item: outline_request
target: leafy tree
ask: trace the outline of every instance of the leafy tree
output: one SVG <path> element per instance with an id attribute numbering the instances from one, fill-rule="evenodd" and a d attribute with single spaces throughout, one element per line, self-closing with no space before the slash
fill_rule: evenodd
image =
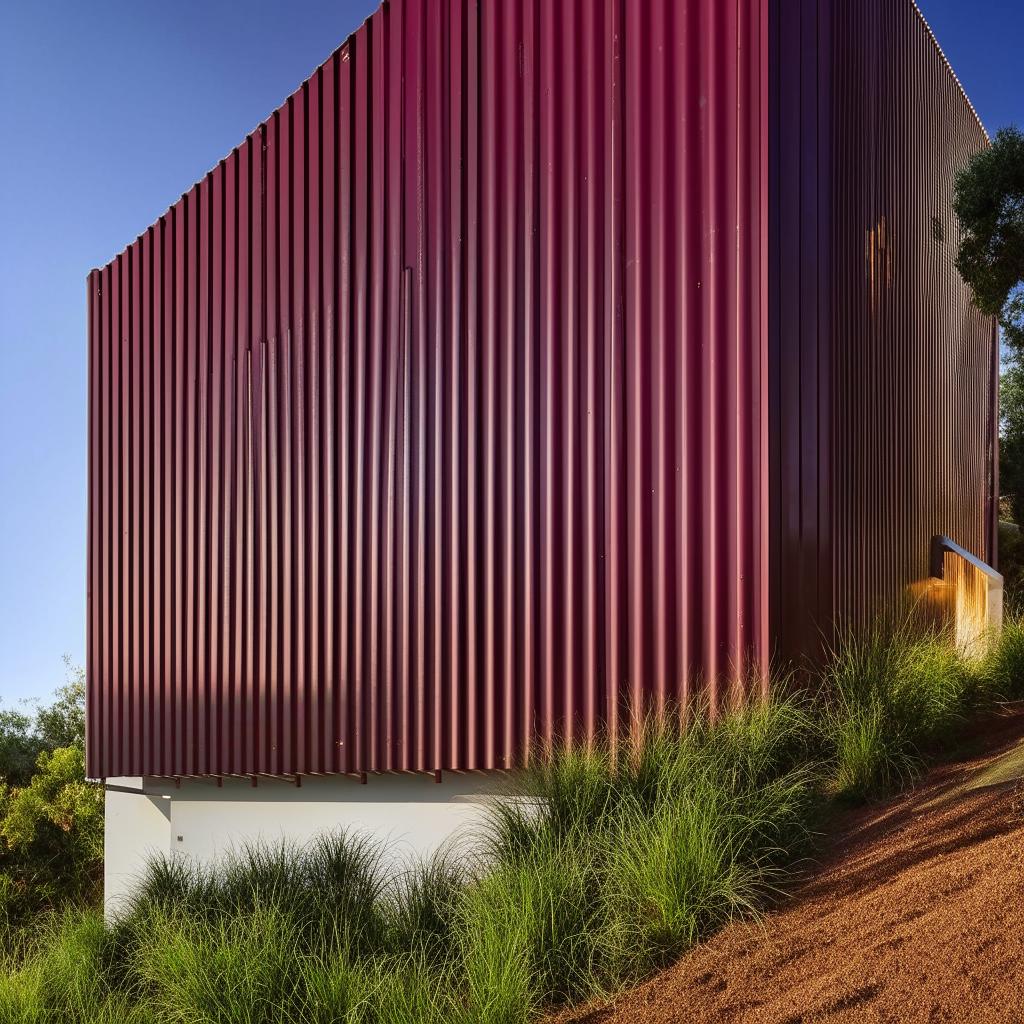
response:
<path id="1" fill-rule="evenodd" d="M 1000 393 L 1000 492 L 1008 498 L 1013 521 L 1024 525 L 1024 367 L 1021 362 L 1024 357 L 1024 133 L 1011 127 L 998 131 L 990 148 L 976 154 L 955 180 L 954 207 L 962 229 L 956 267 L 972 291 L 974 302 L 982 312 L 998 318 L 1005 343 Z M 1021 554 L 1024 546 L 1017 535 L 1007 533 L 1001 548 L 1001 566 L 1009 584 L 1010 576 L 1024 578 Z"/>
<path id="2" fill-rule="evenodd" d="M 0 840 L 7 848 L 0 856 L 0 893 L 7 892 L 7 912 L 17 914 L 67 900 L 79 901 L 93 896 L 100 878 L 103 850 L 103 793 L 101 788 L 84 780 L 84 751 L 71 745 L 39 756 L 38 771 L 28 786 L 16 789 L 0 788 Z"/>
<path id="3" fill-rule="evenodd" d="M 990 147 L 974 156 L 966 168 L 957 175 L 953 193 L 953 208 L 961 226 L 962 237 L 955 265 L 974 294 L 974 302 L 982 312 L 997 317 L 1007 342 L 1017 349 L 1024 348 L 1024 133 L 1016 128 L 1003 128 L 997 131 Z"/>
<path id="4" fill-rule="evenodd" d="M 1000 492 L 1008 497 L 1013 521 L 1018 524 L 1024 523 L 1024 367 L 1013 357 L 1001 375 L 1000 389 Z"/>
<path id="5" fill-rule="evenodd" d="M 0 707 L 0 780 L 12 786 L 24 786 L 29 783 L 41 753 L 71 746 L 84 749 L 85 727 L 85 681 L 84 670 L 72 664 L 69 657 L 65 655 L 66 683 L 57 690 L 52 704 L 32 710 L 30 702 L 25 702 L 22 709 Z"/>
<path id="6" fill-rule="evenodd" d="M 82 901 L 96 896 L 102 872 L 103 834 L 103 790 L 85 779 L 84 748 L 84 673 L 65 660 L 68 681 L 58 691 L 52 704 L 37 709 L 34 714 L 14 709 L 0 709 L 0 923 L 17 923 L 35 911 L 70 900 Z"/>
<path id="7" fill-rule="evenodd" d="M 1000 379 L 1000 435 L 999 458 L 1000 492 L 1009 507 L 1009 517 L 1013 523 L 1000 525 L 998 548 L 998 567 L 1004 577 L 1004 600 L 1008 609 L 1019 613 L 1024 603 L 1024 537 L 1019 524 L 1024 523 L 1024 367 L 1017 356 L 1011 352 Z"/>
<path id="8" fill-rule="evenodd" d="M 955 180 L 954 207 L 962 230 L 957 259 L 958 271 L 972 290 L 975 303 L 982 312 L 998 317 L 1007 343 L 1017 351 L 1024 349 L 1024 133 L 1011 126 L 997 132 L 991 147 L 975 155 Z"/>
<path id="9" fill-rule="evenodd" d="M 54 702 L 48 706 L 40 708 L 36 717 L 36 729 L 45 750 L 71 746 L 84 749 L 85 735 L 85 669 L 73 665 L 69 655 L 64 655 L 67 683 L 57 690 Z"/>
<path id="10" fill-rule="evenodd" d="M 0 708 L 0 783 L 6 782 L 11 785 L 24 785 L 28 783 L 39 755 L 44 750 L 41 739 L 36 731 L 33 717 L 25 712 L 12 708 Z"/>

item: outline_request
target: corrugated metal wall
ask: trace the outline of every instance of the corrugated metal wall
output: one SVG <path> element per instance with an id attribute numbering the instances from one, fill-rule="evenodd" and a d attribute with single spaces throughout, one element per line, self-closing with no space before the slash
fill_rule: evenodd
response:
<path id="1" fill-rule="evenodd" d="M 954 174 L 986 143 L 985 132 L 911 0 L 777 0 L 772 7 L 771 225 L 772 561 L 772 632 L 783 655 L 813 653 L 836 621 L 861 625 L 887 604 L 914 594 L 927 578 L 931 536 L 943 533 L 989 562 L 993 562 L 997 352 L 994 324 L 975 310 L 954 266 L 958 231 L 951 205 Z"/>
<path id="2" fill-rule="evenodd" d="M 760 0 L 626 3 L 621 0 L 390 0 L 261 127 L 111 264 L 89 276 L 90 391 L 88 767 L 93 776 L 502 768 L 519 760 L 531 738 L 592 732 L 642 700 L 684 699 L 697 685 L 715 700 L 767 651 L 767 494 L 767 21 Z"/>
<path id="3" fill-rule="evenodd" d="M 90 275 L 89 770 L 93 775 L 270 773 L 503 767 L 519 760 L 531 739 L 591 733 L 642 703 L 711 695 L 763 665 L 770 642 L 781 655 L 812 654 L 837 620 L 858 623 L 926 577 L 930 536 L 941 532 L 991 560 L 995 457 L 995 328 L 974 311 L 953 266 L 952 176 L 985 137 L 921 18 L 908 0 L 804 0 L 763 4 L 608 0 L 392 0 L 254 133 L 109 266 Z"/>
<path id="4" fill-rule="evenodd" d="M 784 661 L 814 651 L 833 614 L 832 450 L 830 440 L 832 408 L 832 265 L 840 257 L 834 250 L 832 234 L 834 191 L 831 148 L 833 116 L 831 35 L 833 0 L 771 0 L 769 15 L 769 278 L 770 556 L 770 622 L 773 655 Z"/>

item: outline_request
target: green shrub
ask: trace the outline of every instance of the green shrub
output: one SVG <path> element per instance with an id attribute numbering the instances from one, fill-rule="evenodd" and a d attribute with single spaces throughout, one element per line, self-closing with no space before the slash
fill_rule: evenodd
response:
<path id="1" fill-rule="evenodd" d="M 31 914 L 58 907 L 64 902 L 81 903 L 96 900 L 102 868 L 103 793 L 100 787 L 86 782 L 84 770 L 84 672 L 68 665 L 68 681 L 51 705 L 37 710 L 33 715 L 10 709 L 0 709 L 0 928 L 26 921 Z"/>
<path id="2" fill-rule="evenodd" d="M 1004 606 L 1007 612 L 1017 615 L 1024 611 L 1024 533 L 1016 523 L 1000 521 L 998 529 L 998 568 L 1004 579 Z M 1024 377 L 1019 366 L 1015 366 L 1012 372 L 1014 384 L 1018 389 Z M 1006 450 L 1001 443 L 1001 456 Z M 1017 409 L 1020 410 L 1019 397 Z"/>
<path id="3" fill-rule="evenodd" d="M 0 708 L 0 785 L 20 786 L 28 784 L 39 756 L 44 750 L 42 739 L 35 730 L 32 717 L 24 712 L 11 708 Z"/>
<path id="4" fill-rule="evenodd" d="M 28 785 L 35 771 L 40 754 L 65 747 L 84 749 L 85 723 L 85 677 L 84 670 L 71 664 L 70 659 L 65 655 L 66 684 L 58 689 L 52 704 L 37 708 L 33 712 L 0 707 L 0 781 L 17 788 Z M 33 702 L 25 701 L 22 706 L 32 708 Z"/>
<path id="5" fill-rule="evenodd" d="M 68 901 L 81 903 L 95 899 L 102 872 L 103 840 L 103 789 L 84 780 L 84 752 L 75 746 L 39 754 L 37 773 L 25 788 L 0 787 L 0 911 L 10 921 L 24 920 L 30 913 Z"/>

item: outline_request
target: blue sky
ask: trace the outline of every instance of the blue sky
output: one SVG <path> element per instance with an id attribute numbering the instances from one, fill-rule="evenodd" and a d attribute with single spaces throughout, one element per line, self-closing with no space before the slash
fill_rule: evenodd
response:
<path id="1" fill-rule="evenodd" d="M 64 2 L 4 4 L 0 19 L 0 515 L 0 700 L 47 696 L 63 679 L 62 654 L 80 663 L 84 655 L 85 495 L 85 274 L 119 252 L 291 92 L 376 5 L 374 0 L 174 0 L 105 0 L 89 4 Z M 1019 44 L 1024 35 L 1024 5 L 1017 0 L 920 0 L 920 4 L 988 128 L 1024 120 Z"/>

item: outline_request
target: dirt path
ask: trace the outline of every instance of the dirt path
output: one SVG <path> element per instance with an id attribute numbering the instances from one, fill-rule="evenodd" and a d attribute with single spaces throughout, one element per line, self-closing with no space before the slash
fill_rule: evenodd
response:
<path id="1" fill-rule="evenodd" d="M 611 1004 L 562 1016 L 559 1024 L 654 1024 L 716 1022 L 747 1024 L 811 1024 L 815 1022 L 968 1022 L 972 1024 L 1022 1024 L 1024 1020 L 1024 786 L 1017 777 L 1024 771 L 1024 709 L 987 721 L 975 741 L 987 749 L 983 755 L 935 770 L 921 787 L 898 801 L 851 815 L 818 868 L 787 905 L 758 924 L 731 925 L 672 968 Z"/>

